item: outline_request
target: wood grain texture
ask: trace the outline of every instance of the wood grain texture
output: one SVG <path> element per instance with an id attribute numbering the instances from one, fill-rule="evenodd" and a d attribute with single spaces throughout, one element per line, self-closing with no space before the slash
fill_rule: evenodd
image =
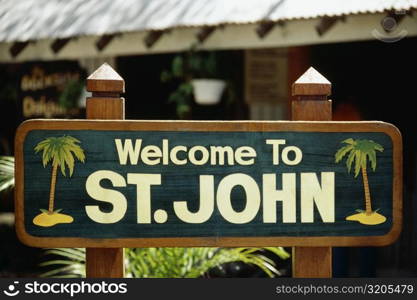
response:
<path id="1" fill-rule="evenodd" d="M 109 98 L 89 97 L 86 101 L 86 115 L 87 119 L 103 119 L 102 115 L 106 115 L 106 119 L 112 119 L 117 120 L 124 119 L 125 115 L 125 102 L 124 98 Z"/>
<path id="2" fill-rule="evenodd" d="M 124 278 L 124 248 L 109 248 L 105 249 L 101 248 L 86 248 L 86 274 L 87 278 Z"/>
<path id="3" fill-rule="evenodd" d="M 304 95 L 302 96 L 313 95 L 327 96 L 331 94 L 331 83 L 322 75 L 318 72 L 312 67 L 311 67 L 292 84 L 292 92 L 293 96 Z"/>
<path id="4" fill-rule="evenodd" d="M 124 278 L 124 248 L 118 248 L 108 249 L 104 248 L 86 248 L 86 274 L 88 278 Z M 125 104 L 123 98 L 118 98 L 117 96 L 113 98 L 99 97 L 88 98 L 86 102 L 86 111 L 87 119 L 114 119 L 123 120 L 125 117 Z M 106 63 L 105 63 L 87 78 L 87 90 L 91 92 L 105 93 L 107 92 L 114 93 L 124 93 L 124 81 L 122 77 Z"/>
<path id="5" fill-rule="evenodd" d="M 111 92 L 124 93 L 125 89 L 125 84 L 123 79 L 111 66 L 106 63 L 104 63 L 93 73 L 87 78 L 87 91 L 92 92 Z"/>
<path id="6" fill-rule="evenodd" d="M 17 192 L 16 196 L 17 218 L 17 225 L 19 237 L 27 244 L 40 247 L 49 247 L 53 246 L 68 247 L 77 245 L 81 247 L 105 247 L 170 246 L 263 246 L 267 245 L 274 246 L 329 246 L 370 245 L 379 246 L 391 243 L 398 237 L 401 227 L 401 188 L 402 184 L 401 157 L 402 150 L 400 133 L 394 126 L 381 122 L 288 122 L 280 121 L 258 122 L 245 122 L 175 121 L 132 121 L 98 120 L 33 120 L 24 123 L 19 127 L 16 140 Z M 393 171 L 394 175 L 393 198 L 393 227 L 386 235 L 378 236 L 345 236 L 285 237 L 267 237 L 263 236 L 253 237 L 189 237 L 167 238 L 123 238 L 117 239 L 64 237 L 66 238 L 52 237 L 47 238 L 33 236 L 27 233 L 24 225 L 23 160 L 23 142 L 28 134 L 35 130 L 69 130 L 67 129 L 82 130 L 139 131 L 171 131 L 190 132 L 194 131 L 205 132 L 215 131 L 220 132 L 249 132 L 253 131 L 272 132 L 298 131 L 313 132 L 379 132 L 387 134 L 394 144 L 393 153 Z"/>
<path id="7" fill-rule="evenodd" d="M 298 96 L 300 97 L 292 102 L 292 120 L 297 121 L 301 120 L 320 121 L 328 121 L 332 120 L 331 102 L 326 99 L 326 96 L 331 94 L 331 83 L 323 76 L 311 67 L 295 82 L 292 87 L 293 96 Z M 302 277 L 312 278 L 319 277 L 332 277 L 332 247 L 319 247 L 315 248 L 303 247 L 294 247 L 292 256 L 293 262 L 293 277 L 299 278 Z"/>
<path id="8" fill-rule="evenodd" d="M 292 256 L 293 266 L 292 273 L 294 278 L 328 278 L 332 277 L 332 247 L 294 247 L 292 252 Z"/>
<path id="9" fill-rule="evenodd" d="M 277 121 L 187 121 L 165 120 L 106 120 L 102 119 L 86 120 L 40 119 L 34 119 L 23 122 L 18 128 L 16 135 L 21 143 L 29 132 L 35 130 L 97 130 L 120 131 L 190 131 L 209 132 L 214 131 L 219 132 L 250 131 L 250 132 L 257 131 L 271 132 L 284 131 L 311 132 L 378 132 L 385 133 L 390 136 L 396 146 L 401 146 L 402 139 L 400 131 L 394 125 L 380 121 Z"/>
<path id="10" fill-rule="evenodd" d="M 292 120 L 309 120 L 316 119 L 313 121 L 324 121 L 331 120 L 332 110 L 332 104 L 331 100 L 295 100 L 292 104 Z M 330 116 L 330 119 L 327 117 Z"/>

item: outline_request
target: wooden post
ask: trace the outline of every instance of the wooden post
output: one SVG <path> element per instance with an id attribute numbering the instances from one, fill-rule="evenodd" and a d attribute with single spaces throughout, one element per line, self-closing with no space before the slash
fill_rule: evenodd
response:
<path id="1" fill-rule="evenodd" d="M 296 97 L 292 102 L 292 120 L 317 121 L 332 121 L 332 107 L 331 100 L 326 99 L 331 92 L 331 83 L 313 68 L 311 67 L 299 78 L 292 84 L 292 95 Z M 293 259 L 293 277 L 302 278 L 327 278 L 332 277 L 332 247 L 293 247 L 292 255 Z"/>
<path id="2" fill-rule="evenodd" d="M 121 120 L 125 118 L 124 103 L 124 98 L 120 98 L 120 93 L 124 93 L 124 79 L 112 69 L 110 65 L 105 63 L 87 78 L 87 91 L 92 92 L 92 97 L 87 98 L 86 103 L 86 111 L 87 119 L 110 119 Z M 89 278 L 120 278 L 124 277 L 124 252 L 123 248 L 86 248 L 86 276 Z"/>
<path id="3" fill-rule="evenodd" d="M 299 75 L 303 72 L 308 69 L 311 64 L 310 59 L 310 48 L 307 46 L 300 46 L 296 47 L 289 47 L 287 52 L 288 60 L 287 70 L 288 98 L 286 116 L 287 114 L 288 119 L 292 119 L 291 113 L 292 101 L 292 86 L 294 82 L 298 79 Z"/>

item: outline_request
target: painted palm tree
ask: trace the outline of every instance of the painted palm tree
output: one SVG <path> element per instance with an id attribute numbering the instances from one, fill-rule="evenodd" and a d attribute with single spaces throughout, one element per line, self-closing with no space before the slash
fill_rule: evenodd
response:
<path id="1" fill-rule="evenodd" d="M 351 138 L 342 141 L 345 145 L 338 150 L 335 155 L 335 162 L 338 163 L 347 155 L 346 164 L 349 174 L 354 164 L 354 176 L 356 179 L 361 172 L 362 175 L 365 198 L 365 211 L 358 209 L 358 213 L 347 217 L 346 220 L 357 221 L 363 224 L 370 225 L 376 225 L 385 222 L 386 218 L 377 212 L 372 210 L 370 189 L 369 185 L 367 168 L 369 163 L 372 170 L 376 171 L 377 162 L 376 155 L 377 151 L 383 152 L 384 148 L 379 144 L 371 140 L 363 140 L 359 139 L 355 140 Z"/>
<path id="2" fill-rule="evenodd" d="M 61 137 L 49 137 L 37 144 L 34 149 L 36 153 L 42 152 L 42 161 L 44 168 L 51 162 L 52 166 L 52 171 L 50 187 L 49 201 L 48 210 L 41 209 L 42 213 L 36 216 L 33 221 L 34 224 L 39 226 L 48 227 L 61 223 L 73 223 L 73 217 L 59 213 L 62 210 L 54 210 L 55 191 L 58 172 L 58 168 L 60 168 L 62 175 L 66 177 L 67 169 L 69 170 L 69 177 L 72 176 L 74 169 L 75 161 L 74 157 L 83 163 L 85 160 L 84 150 L 77 144 L 81 142 L 72 136 L 63 136 Z"/>

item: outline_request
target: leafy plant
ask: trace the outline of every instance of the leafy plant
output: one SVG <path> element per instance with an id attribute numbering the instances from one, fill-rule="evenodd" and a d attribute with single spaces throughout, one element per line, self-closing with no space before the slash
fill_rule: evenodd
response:
<path id="1" fill-rule="evenodd" d="M 83 81 L 77 80 L 70 80 L 66 85 L 64 89 L 60 95 L 58 101 L 61 106 L 68 109 L 73 108 L 77 108 L 78 106 L 78 101 L 82 93 L 83 87 L 84 89 L 85 84 Z"/>
<path id="2" fill-rule="evenodd" d="M 215 78 L 219 77 L 218 70 L 217 60 L 217 56 L 215 52 L 202 52 L 196 51 L 193 46 L 188 52 L 184 52 L 177 55 L 173 58 L 171 65 L 171 70 L 164 70 L 161 74 L 161 81 L 166 82 L 175 79 L 183 80 L 184 81 L 188 81 L 194 78 Z"/>
<path id="3" fill-rule="evenodd" d="M 14 185 L 14 157 L 10 156 L 0 156 L 0 191 L 6 190 L 13 187 Z"/>
<path id="4" fill-rule="evenodd" d="M 275 248 L 272 247 L 268 248 L 134 248 L 127 251 L 128 262 L 127 267 L 127 275 L 130 277 L 139 277 L 143 278 L 147 277 L 156 278 L 194 278 L 202 276 L 212 269 L 226 263 L 241 261 L 247 264 L 255 265 L 264 271 L 270 278 L 280 274 L 272 260 L 265 255 L 268 251 L 278 256 L 282 259 L 286 259 L 290 256 L 282 247 Z"/>
<path id="5" fill-rule="evenodd" d="M 172 61 L 170 70 L 164 70 L 161 74 L 161 81 L 164 82 L 174 81 L 178 83 L 177 89 L 170 94 L 168 101 L 172 103 L 176 103 L 177 114 L 180 119 L 184 119 L 191 111 L 191 105 L 193 98 L 193 88 L 191 82 L 192 79 L 199 78 L 213 78 L 218 77 L 218 70 L 217 57 L 215 52 L 202 52 L 196 51 L 196 47 L 192 46 L 188 52 L 181 53 L 175 56 Z"/>
<path id="6" fill-rule="evenodd" d="M 45 255 L 54 255 L 60 257 L 59 259 L 49 260 L 44 262 L 39 265 L 42 267 L 46 267 L 53 266 L 54 268 L 48 271 L 41 274 L 40 277 L 72 278 L 80 278 L 85 277 L 85 248 L 54 248 L 52 249 L 48 249 L 45 251 Z"/>
<path id="7" fill-rule="evenodd" d="M 270 277 L 279 276 L 280 272 L 277 270 L 273 261 L 265 255 L 268 252 L 273 253 L 283 259 L 289 258 L 289 254 L 281 247 L 270 247 L 266 248 L 129 248 L 125 249 L 126 257 L 126 277 L 154 278 L 194 278 L 202 276 L 212 269 L 227 263 L 239 261 L 259 267 L 262 270 Z M 61 256 L 60 258 L 44 262 L 40 266 L 59 266 L 42 274 L 41 277 L 54 277 L 58 278 L 81 277 L 85 277 L 85 250 L 80 248 L 73 248 L 69 249 L 59 248 L 46 250 L 45 254 Z"/>

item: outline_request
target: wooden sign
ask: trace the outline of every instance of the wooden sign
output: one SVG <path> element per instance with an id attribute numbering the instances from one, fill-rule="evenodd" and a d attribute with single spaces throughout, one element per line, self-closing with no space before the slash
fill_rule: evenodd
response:
<path id="1" fill-rule="evenodd" d="M 287 72 L 288 68 L 287 63 L 288 59 L 286 49 L 282 48 L 270 48 L 268 49 L 255 49 L 245 50 L 245 101 L 251 104 L 256 103 L 267 103 L 271 104 L 286 103 L 288 95 L 287 87 Z"/>
<path id="2" fill-rule="evenodd" d="M 63 61 L 46 62 L 42 61 L 20 64 L 19 85 L 18 95 L 20 99 L 22 114 L 24 119 L 37 118 L 43 117 L 47 118 L 58 117 L 80 117 L 82 114 L 78 101 L 81 96 L 84 85 L 85 72 L 76 61 L 71 61 L 61 60 Z"/>
<path id="3" fill-rule="evenodd" d="M 16 222 L 19 238 L 28 245 L 42 247 L 127 247 L 172 246 L 329 246 L 385 245 L 393 242 L 399 236 L 401 225 L 402 173 L 402 142 L 400 134 L 394 126 L 380 122 L 194 122 L 158 121 L 83 121 L 33 120 L 20 125 L 16 139 Z"/>

